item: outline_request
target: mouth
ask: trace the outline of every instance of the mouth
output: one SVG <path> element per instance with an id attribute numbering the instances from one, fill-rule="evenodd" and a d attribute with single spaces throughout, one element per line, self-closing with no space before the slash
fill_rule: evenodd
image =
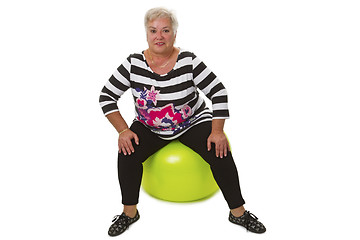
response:
<path id="1" fill-rule="evenodd" d="M 155 45 L 160 46 L 162 46 L 166 44 L 163 42 L 157 42 L 159 43 L 155 43 Z"/>

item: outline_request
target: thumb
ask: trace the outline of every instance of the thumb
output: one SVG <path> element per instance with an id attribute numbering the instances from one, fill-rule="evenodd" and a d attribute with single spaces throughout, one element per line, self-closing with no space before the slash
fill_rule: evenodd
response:
<path id="1" fill-rule="evenodd" d="M 139 145 L 139 139 L 136 133 L 135 132 L 133 136 L 136 144 Z"/>
<path id="2" fill-rule="evenodd" d="M 207 148 L 209 152 L 211 149 L 211 141 L 209 137 L 207 140 Z"/>

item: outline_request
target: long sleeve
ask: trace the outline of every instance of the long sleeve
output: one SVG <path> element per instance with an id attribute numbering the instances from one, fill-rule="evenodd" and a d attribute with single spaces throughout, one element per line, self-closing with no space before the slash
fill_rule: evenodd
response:
<path id="1" fill-rule="evenodd" d="M 206 96 L 206 97 L 210 99 L 212 103 L 213 119 L 225 119 L 229 118 L 228 101 L 227 91 L 224 86 L 213 72 L 197 57 L 194 54 L 193 63 L 193 80 L 195 84 Z"/>
<path id="2" fill-rule="evenodd" d="M 107 115 L 113 112 L 119 111 L 117 104 L 117 102 L 119 99 L 130 86 L 130 69 L 131 65 L 130 61 L 130 55 L 116 70 L 112 75 L 103 88 L 100 94 L 99 101 L 101 107 L 104 114 Z"/>

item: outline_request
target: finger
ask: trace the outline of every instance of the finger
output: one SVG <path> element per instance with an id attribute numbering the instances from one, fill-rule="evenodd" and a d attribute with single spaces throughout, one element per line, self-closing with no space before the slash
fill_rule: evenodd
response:
<path id="1" fill-rule="evenodd" d="M 131 141 L 128 142 L 128 147 L 132 154 L 133 152 L 134 154 L 134 148 Z M 130 153 L 129 152 L 129 154 L 130 154 Z"/>
<path id="2" fill-rule="evenodd" d="M 125 148 L 123 148 L 122 151 L 124 155 L 127 155 L 127 152 Z"/>
<path id="3" fill-rule="evenodd" d="M 218 145 L 217 143 L 215 147 L 216 151 L 216 157 L 219 157 L 220 151 L 219 143 Z"/>
<path id="4" fill-rule="evenodd" d="M 122 154 L 127 155 L 126 147 L 124 143 L 123 142 L 119 142 L 119 153 L 124 153 Z"/>
<path id="5" fill-rule="evenodd" d="M 227 157 L 229 150 L 229 145 L 227 141 L 226 140 L 224 147 L 224 157 Z"/>
<path id="6" fill-rule="evenodd" d="M 220 146 L 219 151 L 220 158 L 223 158 L 224 154 L 224 146 Z"/>
<path id="7" fill-rule="evenodd" d="M 131 155 L 132 151 L 131 150 L 132 145 L 131 142 L 126 142 L 125 145 L 125 149 L 128 154 Z"/>
<path id="8" fill-rule="evenodd" d="M 123 155 L 127 155 L 126 150 L 124 147 L 122 147 L 119 152 L 125 154 Z"/>
<path id="9" fill-rule="evenodd" d="M 120 154 L 122 151 L 122 145 L 119 141 L 118 145 L 118 149 L 120 150 L 118 150 Z"/>

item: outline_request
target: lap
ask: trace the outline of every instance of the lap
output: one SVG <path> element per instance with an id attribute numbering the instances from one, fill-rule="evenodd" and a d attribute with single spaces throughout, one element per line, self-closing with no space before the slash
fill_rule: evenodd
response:
<path id="1" fill-rule="evenodd" d="M 135 151 L 130 155 L 123 155 L 121 152 L 119 155 L 119 159 L 128 159 L 134 161 L 134 160 L 143 162 L 149 157 L 157 151 L 168 144 L 170 142 L 160 138 L 150 130 L 140 123 L 135 121 L 130 127 L 130 130 L 137 134 L 137 135 L 139 139 L 139 145 L 134 144 L 136 143 L 132 139 L 132 143 Z"/>
<path id="2" fill-rule="evenodd" d="M 216 157 L 215 150 L 215 146 L 216 145 L 212 144 L 211 152 L 207 150 L 207 140 L 210 134 L 212 129 L 212 125 L 211 121 L 207 121 L 196 125 L 192 127 L 179 137 L 178 140 L 183 144 L 190 148 L 197 153 L 206 161 L 211 165 L 216 163 L 220 159 Z M 135 151 L 133 154 L 125 156 L 121 154 L 122 159 L 135 159 L 142 162 L 172 141 L 162 139 L 146 127 L 140 122 L 135 122 L 131 125 L 130 129 L 138 135 L 139 139 L 139 145 L 136 145 L 133 140 L 133 144 Z M 228 157 L 232 158 L 231 153 L 229 153 L 227 158 L 223 158 L 222 161 L 226 160 Z"/>
<path id="3" fill-rule="evenodd" d="M 207 140 L 212 130 L 212 124 L 209 120 L 208 122 L 204 122 L 194 126 L 185 133 L 179 137 L 179 141 L 190 148 L 194 151 L 198 153 L 201 157 L 211 165 L 216 163 L 220 161 L 220 159 L 216 157 L 215 148 L 215 144 L 212 144 L 211 150 L 209 151 L 208 152 L 207 145 Z M 228 155 L 228 156 L 223 158 L 221 161 L 226 161 L 226 159 L 231 158 L 232 158 L 230 151 Z"/>

